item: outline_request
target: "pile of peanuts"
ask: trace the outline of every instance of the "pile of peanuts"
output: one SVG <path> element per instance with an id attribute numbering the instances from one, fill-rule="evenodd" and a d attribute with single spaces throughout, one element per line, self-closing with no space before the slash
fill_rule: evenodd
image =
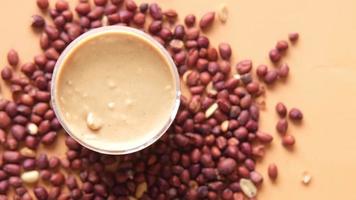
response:
<path id="1" fill-rule="evenodd" d="M 132 0 L 94 0 L 94 5 L 85 0 L 80 0 L 72 12 L 66 0 L 57 0 L 50 9 L 48 0 L 37 0 L 37 4 L 44 14 L 49 14 L 52 22 L 47 21 L 40 15 L 33 15 L 31 27 L 40 33 L 40 46 L 44 50 L 31 61 L 20 65 L 20 59 L 16 50 L 9 50 L 7 57 L 9 66 L 4 67 L 1 72 L 1 77 L 10 87 L 13 100 L 0 99 L 0 141 L 5 151 L 1 154 L 0 177 L 0 200 L 10 199 L 21 200 L 64 200 L 68 199 L 99 200 L 146 200 L 185 199 L 189 200 L 204 199 L 213 200 L 217 199 L 230 200 L 256 199 L 257 191 L 263 181 L 262 175 L 255 170 L 256 160 L 264 156 L 265 146 L 272 142 L 273 138 L 270 134 L 259 131 L 259 111 L 261 104 L 256 100 L 265 94 L 263 84 L 272 85 L 279 79 L 286 79 L 290 69 L 285 63 L 276 68 L 270 68 L 265 65 L 259 65 L 256 69 L 256 79 L 252 70 L 253 65 L 251 60 L 241 60 L 233 67 L 230 62 L 232 50 L 228 43 L 220 43 L 216 49 L 210 44 L 209 38 L 203 35 L 204 31 L 212 27 L 215 20 L 215 12 L 209 12 L 202 16 L 198 21 L 194 15 L 189 15 L 184 18 L 184 24 L 177 24 L 178 13 L 172 9 L 164 10 L 156 3 L 138 5 Z M 50 105 L 50 84 L 55 63 L 61 53 L 70 42 L 88 30 L 107 25 L 119 25 L 135 27 L 149 33 L 168 50 L 175 62 L 182 80 L 190 90 L 189 98 L 182 96 L 180 109 L 173 124 L 164 136 L 153 145 L 139 152 L 122 156 L 112 156 L 99 154 L 83 147 L 70 137 L 66 135 L 65 144 L 68 148 L 64 157 L 47 155 L 36 151 L 40 145 L 50 146 L 55 142 L 61 127 Z M 297 122 L 302 120 L 303 115 L 299 109 L 293 108 L 288 112 L 286 106 L 279 102 L 275 109 L 280 117 L 276 127 L 282 138 L 283 145 L 289 148 L 293 146 L 295 138 L 287 132 L 288 125 L 287 114 L 290 120 Z M 270 60 L 278 65 L 290 43 L 282 40 L 269 53 Z M 278 172 L 276 164 L 271 164 L 268 169 L 268 175 L 273 180 L 277 178 Z M 291 33 L 289 39 L 291 44 L 298 41 L 298 33 Z M 236 68 L 237 73 L 232 73 L 232 67 Z M 14 71 L 19 66 L 20 72 Z"/>

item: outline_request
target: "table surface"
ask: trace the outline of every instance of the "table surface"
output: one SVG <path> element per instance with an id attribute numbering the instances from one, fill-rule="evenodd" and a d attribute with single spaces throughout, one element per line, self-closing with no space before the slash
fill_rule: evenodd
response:
<path id="1" fill-rule="evenodd" d="M 278 39 L 286 39 L 289 32 L 298 31 L 301 35 L 297 45 L 293 46 L 284 60 L 290 65 L 291 75 L 285 83 L 278 83 L 272 88 L 268 88 L 266 101 L 267 105 L 262 114 L 261 121 L 262 129 L 275 135 L 275 140 L 268 150 L 266 156 L 258 166 L 259 171 L 266 177 L 266 166 L 273 161 L 279 166 L 279 175 L 277 183 L 272 183 L 266 178 L 259 194 L 259 199 L 280 200 L 321 199 L 325 200 L 340 199 L 356 199 L 354 183 L 356 179 L 356 135 L 354 125 L 356 118 L 356 58 L 355 54 L 356 38 L 356 0 L 271 0 L 267 1 L 247 0 L 156 0 L 165 8 L 176 8 L 180 15 L 181 20 L 187 13 L 194 13 L 200 17 L 205 11 L 217 10 L 222 3 L 227 4 L 229 11 L 229 16 L 226 25 L 216 22 L 213 29 L 207 33 L 215 45 L 221 42 L 228 42 L 232 44 L 234 62 L 246 58 L 252 59 L 256 65 L 263 63 L 270 64 L 267 56 L 269 51 Z M 0 47 L 0 66 L 6 66 L 6 53 L 11 47 L 19 51 L 21 62 L 30 61 L 34 55 L 40 52 L 37 34 L 33 32 L 30 26 L 30 15 L 40 12 L 33 1 L 3 1 L 0 10 Z M 275 126 L 277 117 L 274 111 L 274 106 L 278 101 L 283 101 L 290 107 L 295 106 L 303 109 L 305 118 L 302 125 L 298 126 L 291 125 L 288 132 L 296 137 L 296 145 L 293 151 L 287 151 L 280 144 L 280 138 L 276 135 Z M 62 155 L 64 151 L 62 137 L 50 151 L 58 155 Z M 304 171 L 308 171 L 312 176 L 312 181 L 307 187 L 300 182 Z M 5 84 L 1 82 L 2 96 L 9 97 Z"/>

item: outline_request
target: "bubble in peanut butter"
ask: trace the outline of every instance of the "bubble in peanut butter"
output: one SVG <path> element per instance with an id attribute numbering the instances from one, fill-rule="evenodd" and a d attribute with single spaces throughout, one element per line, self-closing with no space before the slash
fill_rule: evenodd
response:
<path id="1" fill-rule="evenodd" d="M 128 98 L 126 99 L 125 100 L 125 105 L 127 106 L 131 106 L 133 104 L 133 100 Z"/>
<path id="2" fill-rule="evenodd" d="M 65 101 L 64 97 L 61 97 L 59 98 L 60 102 L 65 103 Z"/>
<path id="3" fill-rule="evenodd" d="M 92 131 L 96 131 L 100 129 L 101 129 L 102 125 L 103 125 L 100 119 L 91 112 L 90 111 L 87 115 L 86 119 L 86 123 L 89 129 L 94 130 Z"/>
<path id="4" fill-rule="evenodd" d="M 109 88 L 112 89 L 116 88 L 116 84 L 113 80 L 109 80 L 108 83 L 107 83 Z"/>
<path id="5" fill-rule="evenodd" d="M 89 96 L 88 93 L 84 93 L 86 92 L 82 93 L 82 97 L 85 98 L 87 98 Z"/>
<path id="6" fill-rule="evenodd" d="M 74 92 L 76 93 L 80 93 L 80 90 L 76 87 L 74 87 Z"/>
<path id="7" fill-rule="evenodd" d="M 66 83 L 68 85 L 72 85 L 74 83 L 70 80 L 67 80 Z"/>
<path id="8" fill-rule="evenodd" d="M 110 110 L 113 110 L 115 106 L 115 103 L 113 102 L 109 102 L 107 105 Z"/>

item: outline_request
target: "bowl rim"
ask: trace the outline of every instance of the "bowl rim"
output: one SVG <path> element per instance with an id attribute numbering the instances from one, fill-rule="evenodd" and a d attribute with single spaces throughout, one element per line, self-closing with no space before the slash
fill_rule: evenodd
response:
<path id="1" fill-rule="evenodd" d="M 84 33 L 71 42 L 64 50 L 61 54 L 56 63 L 52 76 L 50 92 L 51 94 L 51 106 L 59 122 L 62 126 L 65 131 L 74 139 L 83 146 L 91 150 L 101 153 L 111 155 L 123 155 L 133 153 L 141 150 L 149 146 L 158 140 L 168 129 L 174 120 L 179 108 L 180 102 L 181 91 L 180 84 L 180 80 L 177 68 L 171 56 L 165 48 L 157 41 L 153 37 L 146 33 L 140 30 L 133 28 L 125 26 L 117 25 L 107 26 L 94 29 L 88 31 Z M 95 146 L 89 144 L 85 142 L 83 138 L 80 138 L 70 130 L 69 126 L 68 126 L 63 118 L 56 99 L 56 84 L 59 72 L 66 57 L 82 41 L 94 36 L 100 35 L 106 33 L 129 33 L 137 36 L 142 38 L 148 42 L 155 47 L 164 56 L 168 63 L 173 75 L 176 87 L 175 92 L 175 98 L 174 105 L 171 111 L 171 115 L 167 121 L 157 134 L 156 134 L 147 141 L 137 146 L 128 149 L 120 150 L 113 150 L 102 148 Z"/>

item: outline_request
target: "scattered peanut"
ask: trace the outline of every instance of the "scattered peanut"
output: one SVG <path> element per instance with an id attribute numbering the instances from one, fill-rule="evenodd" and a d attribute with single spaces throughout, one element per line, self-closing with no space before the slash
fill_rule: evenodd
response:
<path id="1" fill-rule="evenodd" d="M 256 196 L 257 194 L 257 189 L 256 187 L 251 180 L 243 178 L 241 178 L 239 184 L 240 182 L 240 186 L 242 191 L 248 198 L 252 198 Z"/>
<path id="2" fill-rule="evenodd" d="M 39 179 L 39 172 L 35 170 L 31 171 L 28 171 L 23 173 L 21 176 L 22 181 L 29 184 L 37 182 Z"/>
<path id="3" fill-rule="evenodd" d="M 25 157 L 29 157 L 32 158 L 36 156 L 36 152 L 31 149 L 27 147 L 23 147 L 22 149 L 21 147 L 20 154 Z"/>
<path id="4" fill-rule="evenodd" d="M 27 126 L 27 130 L 29 134 L 34 135 L 36 135 L 38 132 L 38 126 L 37 125 L 33 123 L 29 123 Z"/>
<path id="5" fill-rule="evenodd" d="M 213 104 L 207 109 L 205 113 L 205 117 L 208 118 L 214 114 L 214 112 L 218 109 L 218 105 L 219 104 L 215 103 Z"/>
<path id="6" fill-rule="evenodd" d="M 214 89 L 213 84 L 211 81 L 207 86 L 206 89 L 207 94 L 214 95 L 216 95 L 218 92 Z"/>
<path id="7" fill-rule="evenodd" d="M 229 127 L 229 122 L 230 121 L 226 120 L 224 121 L 223 121 L 221 125 L 221 129 L 223 132 L 227 132 Z"/>
<path id="8" fill-rule="evenodd" d="M 268 175 L 270 178 L 270 179 L 274 181 L 278 176 L 278 169 L 276 164 L 273 163 L 269 165 L 268 168 Z"/>
<path id="9" fill-rule="evenodd" d="M 184 83 L 187 83 L 188 76 L 193 72 L 190 70 L 188 70 L 183 74 L 182 79 Z"/>
<path id="10" fill-rule="evenodd" d="M 142 197 L 143 195 L 147 190 L 147 183 L 145 182 L 141 183 L 137 186 L 137 187 L 135 195 L 136 199 L 137 197 L 138 199 Z"/>
<path id="11" fill-rule="evenodd" d="M 311 181 L 312 177 L 308 172 L 303 172 L 302 178 L 302 182 L 304 185 L 308 185 Z"/>
<path id="12" fill-rule="evenodd" d="M 222 23 L 226 23 L 226 22 L 228 18 L 228 8 L 226 4 L 221 4 L 219 7 L 218 14 L 218 18 Z"/>

